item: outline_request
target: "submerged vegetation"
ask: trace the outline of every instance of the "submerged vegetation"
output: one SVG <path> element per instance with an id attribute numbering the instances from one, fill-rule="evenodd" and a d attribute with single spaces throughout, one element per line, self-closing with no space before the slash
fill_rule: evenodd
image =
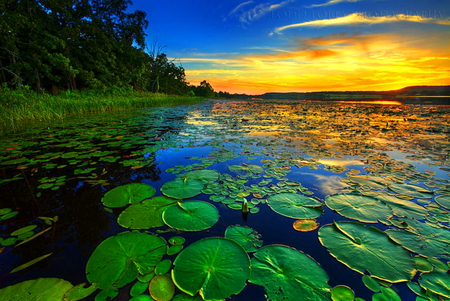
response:
<path id="1" fill-rule="evenodd" d="M 449 107 L 303 102 L 257 103 L 247 102 L 209 101 L 196 106 L 146 109 L 136 115 L 124 116 L 111 122 L 104 116 L 59 128 L 37 131 L 28 139 L 9 137 L 0 143 L 0 190 L 5 196 L 0 209 L 2 277 L 6 284 L 0 291 L 0 295 L 13 300 L 22 300 L 27 295 L 33 300 L 112 300 L 116 297 L 129 300 L 273 300 L 300 300 L 366 301 L 391 300 L 440 301 L 450 299 L 449 274 L 450 217 Z M 72 272 L 64 274 L 64 265 Z"/>

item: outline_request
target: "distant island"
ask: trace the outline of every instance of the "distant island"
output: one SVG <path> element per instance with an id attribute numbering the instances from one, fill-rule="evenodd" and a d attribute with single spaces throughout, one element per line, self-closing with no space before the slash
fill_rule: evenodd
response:
<path id="1" fill-rule="evenodd" d="M 259 95 L 237 94 L 231 94 L 232 98 L 251 99 L 260 100 L 275 99 L 304 100 L 345 100 L 365 100 L 388 99 L 408 98 L 415 97 L 450 97 L 450 85 L 445 86 L 410 86 L 398 90 L 384 91 L 333 91 L 311 92 L 270 92 Z"/>

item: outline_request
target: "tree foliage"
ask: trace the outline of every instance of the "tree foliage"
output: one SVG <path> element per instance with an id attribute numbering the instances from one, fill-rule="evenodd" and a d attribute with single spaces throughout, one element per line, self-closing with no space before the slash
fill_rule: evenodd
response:
<path id="1" fill-rule="evenodd" d="M 148 25 L 145 12 L 139 11 L 131 12 L 127 10 L 132 0 L 2 0 L 0 4 L 0 84 L 11 87 L 30 86 L 38 92 L 47 91 L 86 89 L 102 89 L 114 86 L 120 87 L 131 86 L 135 89 L 174 94 L 187 94 L 184 69 L 168 59 L 164 53 L 149 53 L 145 51 L 145 30 Z"/>

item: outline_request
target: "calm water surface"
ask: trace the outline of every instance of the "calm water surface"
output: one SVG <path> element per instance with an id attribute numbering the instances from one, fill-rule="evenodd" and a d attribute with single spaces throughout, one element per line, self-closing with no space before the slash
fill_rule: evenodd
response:
<path id="1" fill-rule="evenodd" d="M 245 225 L 259 232 L 264 245 L 279 244 L 290 246 L 310 255 L 324 268 L 330 278 L 330 286 L 347 285 L 355 291 L 357 297 L 371 300 L 373 293 L 363 285 L 360 274 L 334 259 L 318 239 L 318 229 L 307 232 L 296 231 L 293 227 L 294 219 L 277 214 L 265 202 L 269 195 L 289 191 L 292 181 L 301 184 L 298 193 L 314 197 L 322 202 L 330 195 L 375 190 L 348 180 L 349 176 L 366 175 L 380 177 L 391 183 L 410 183 L 431 191 L 434 198 L 423 200 L 403 195 L 403 198 L 423 206 L 433 204 L 436 196 L 449 194 L 450 107 L 435 105 L 404 105 L 396 103 L 295 102 L 291 101 L 265 102 L 227 101 L 215 100 L 196 105 L 153 109 L 111 116 L 93 116 L 83 120 L 27 134 L 3 138 L 0 144 L 0 208 L 9 208 L 19 214 L 0 222 L 0 235 L 5 243 L 13 231 L 28 225 L 35 225 L 34 234 L 48 227 L 43 217 L 58 217 L 51 230 L 22 246 L 12 247 L 21 240 L 6 243 L 5 248 L 0 254 L 0 288 L 26 280 L 47 277 L 61 278 L 76 284 L 86 282 L 85 266 L 94 249 L 106 238 L 127 230 L 116 223 L 122 209 L 107 210 L 100 202 L 104 194 L 115 187 L 131 183 L 146 183 L 153 186 L 159 195 L 161 185 L 188 171 L 207 168 L 218 171 L 221 176 L 246 181 L 237 187 L 235 192 L 261 188 L 265 195 L 246 197 L 256 209 L 244 221 L 240 210 L 230 209 L 227 203 L 210 201 L 211 193 L 203 193 L 193 198 L 213 203 L 220 211 L 220 219 L 212 228 L 199 232 L 176 233 L 186 238 L 186 246 L 204 237 L 222 236 L 229 225 Z M 229 300 L 265 300 L 263 288 L 249 283 L 242 293 Z M 353 220 L 323 206 L 324 212 L 317 220 L 320 226 L 338 221 Z M 428 220 L 442 227 L 448 227 L 449 209 L 440 207 L 440 215 L 428 214 Z M 229 166 L 260 165 L 264 171 L 258 174 L 230 171 Z M 17 273 L 8 274 L 13 268 L 50 252 L 49 257 Z M 415 296 L 404 283 L 394 286 L 403 300 L 414 300 Z M 129 300 L 129 285 L 121 290 L 117 300 Z M 387 221 L 369 224 L 384 230 L 394 226 Z M 173 232 L 165 233 L 166 227 L 150 230 L 167 239 Z M 397 195 L 387 187 L 383 193 Z"/>

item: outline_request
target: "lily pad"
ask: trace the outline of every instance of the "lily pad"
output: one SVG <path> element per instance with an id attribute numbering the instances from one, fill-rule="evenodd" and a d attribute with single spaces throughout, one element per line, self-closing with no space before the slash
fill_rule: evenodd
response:
<path id="1" fill-rule="evenodd" d="M 244 249 L 238 244 L 231 239 L 210 237 L 195 242 L 182 251 L 177 257 L 174 262 L 174 267 L 172 271 L 172 277 L 175 284 L 180 290 L 192 296 L 198 293 L 206 300 L 227 298 L 242 291 L 250 274 L 250 261 L 248 256 Z"/>
<path id="2" fill-rule="evenodd" d="M 214 182 L 218 179 L 220 175 L 217 171 L 208 169 L 205 169 L 201 170 L 196 170 L 186 173 L 185 177 L 189 179 L 194 179 L 199 180 L 203 182 L 208 183 Z"/>
<path id="3" fill-rule="evenodd" d="M 166 254 L 167 246 L 165 240 L 155 235 L 145 233 L 133 232 L 122 232 L 115 236 L 110 237 L 103 241 L 94 251 L 88 261 L 86 267 L 86 272 L 87 278 L 91 283 L 98 282 L 99 289 L 107 289 L 113 287 L 122 287 L 135 280 L 138 274 L 146 274 L 152 271 L 159 262 L 164 254 Z"/>
<path id="4" fill-rule="evenodd" d="M 249 176 L 255 174 L 259 174 L 263 172 L 263 168 L 261 166 L 252 164 L 247 164 L 243 165 L 233 165 L 229 166 L 229 170 L 235 172 L 244 171 L 248 177 Z"/>
<path id="5" fill-rule="evenodd" d="M 16 300 L 25 301 L 48 300 L 62 300 L 66 292 L 73 288 L 73 285 L 69 282 L 65 280 L 56 278 L 40 278 L 26 281 L 0 289 L 0 295 L 3 300 Z"/>
<path id="6" fill-rule="evenodd" d="M 387 235 L 393 240 L 404 247 L 406 249 L 424 256 L 450 259 L 450 251 L 449 247 L 450 243 L 450 233 L 448 229 L 440 228 L 436 228 L 428 224 L 412 219 L 404 219 L 408 226 L 405 230 L 393 229 L 386 230 Z"/>
<path id="7" fill-rule="evenodd" d="M 384 194 L 381 194 L 374 197 L 379 200 L 388 205 L 391 209 L 394 215 L 402 217 L 407 217 L 421 219 L 425 217 L 428 214 L 427 209 L 420 205 L 411 201 L 405 200 L 392 196 Z"/>
<path id="8" fill-rule="evenodd" d="M 420 186 L 408 184 L 402 184 L 398 183 L 400 184 L 391 184 L 387 187 L 393 191 L 398 192 L 396 193 L 407 195 L 412 197 L 428 199 L 433 197 L 434 193 L 426 188 Z"/>
<path id="9" fill-rule="evenodd" d="M 188 179 L 178 179 L 164 183 L 161 188 L 161 192 L 165 195 L 172 198 L 179 199 L 185 199 L 193 197 L 201 193 L 204 186 L 203 182 L 199 180 L 186 178 Z"/>
<path id="10" fill-rule="evenodd" d="M 280 214 L 291 218 L 302 219 L 311 218 L 313 219 L 319 217 L 323 212 L 322 208 L 323 204 L 319 201 L 313 198 L 293 193 L 282 193 L 273 195 L 268 198 L 268 203 L 272 210 Z"/>
<path id="11" fill-rule="evenodd" d="M 164 275 L 156 275 L 151 281 L 149 287 L 149 291 L 152 298 L 158 301 L 169 301 L 172 299 L 175 292 L 175 287 L 173 281 L 168 277 Z"/>
<path id="12" fill-rule="evenodd" d="M 319 224 L 318 223 L 315 219 L 302 219 L 295 221 L 293 224 L 293 228 L 298 231 L 303 232 L 307 232 L 312 231 L 318 228 Z"/>
<path id="13" fill-rule="evenodd" d="M 433 292 L 441 296 L 448 298 L 450 298 L 450 275 L 445 272 L 436 270 L 430 273 L 423 273 L 419 281 L 420 286 L 425 289 Z"/>
<path id="14" fill-rule="evenodd" d="M 374 227 L 367 227 L 360 223 L 352 222 L 334 222 L 336 223 L 323 226 L 319 231 L 319 240 L 322 245 L 326 247 L 332 256 L 350 268 L 362 274 L 367 270 L 371 273 L 372 277 L 390 282 L 399 282 L 411 280 L 415 273 L 415 264 L 408 251 L 391 241 L 385 233 Z"/>
<path id="15" fill-rule="evenodd" d="M 387 220 L 392 214 L 392 210 L 388 206 L 374 198 L 360 195 L 344 194 L 335 194 L 325 198 L 325 204 L 331 209 L 345 217 L 367 223 L 376 223 L 380 220 Z"/>
<path id="16" fill-rule="evenodd" d="M 254 229 L 244 226 L 235 225 L 237 226 L 228 226 L 225 232 L 225 237 L 233 240 L 240 244 L 247 252 L 254 252 L 258 250 L 262 245 L 262 240 L 260 240 L 260 236 Z"/>
<path id="17" fill-rule="evenodd" d="M 333 287 L 331 291 L 331 297 L 332 301 L 353 301 L 355 297 L 355 293 L 354 292 L 350 287 L 343 285 L 339 285 L 334 287 Z"/>
<path id="18" fill-rule="evenodd" d="M 439 196 L 435 198 L 436 203 L 437 203 L 441 206 L 445 208 L 450 210 L 450 196 L 448 195 L 446 196 Z"/>
<path id="19" fill-rule="evenodd" d="M 160 227 L 164 225 L 162 218 L 162 212 L 172 205 L 176 204 L 176 200 L 172 199 L 163 196 L 159 196 L 144 201 L 138 204 L 135 204 L 128 207 L 119 215 L 118 220 L 119 225 L 126 228 L 133 229 L 147 229 L 156 227 Z"/>
<path id="20" fill-rule="evenodd" d="M 136 204 L 148 198 L 152 197 L 155 193 L 155 189 L 151 186 L 147 184 L 143 183 L 133 183 L 117 187 L 107 192 L 101 200 L 103 204 L 107 207 L 116 208 L 125 206 L 129 204 Z"/>
<path id="21" fill-rule="evenodd" d="M 330 291 L 331 287 L 327 283 L 329 279 L 328 275 L 316 261 L 309 256 L 299 251 L 287 246 L 277 245 L 269 245 L 263 247 L 257 251 L 252 259 L 252 272 L 249 280 L 250 282 L 264 287 L 268 296 L 268 300 L 298 300 L 300 295 L 303 300 L 330 300 Z"/>
<path id="22" fill-rule="evenodd" d="M 214 225 L 219 219 L 219 213 L 216 207 L 209 203 L 201 201 L 187 201 L 183 202 L 179 202 L 177 206 L 173 206 L 164 211 L 162 216 L 163 220 L 168 226 L 178 230 L 187 231 L 200 231 L 208 229 Z"/>

